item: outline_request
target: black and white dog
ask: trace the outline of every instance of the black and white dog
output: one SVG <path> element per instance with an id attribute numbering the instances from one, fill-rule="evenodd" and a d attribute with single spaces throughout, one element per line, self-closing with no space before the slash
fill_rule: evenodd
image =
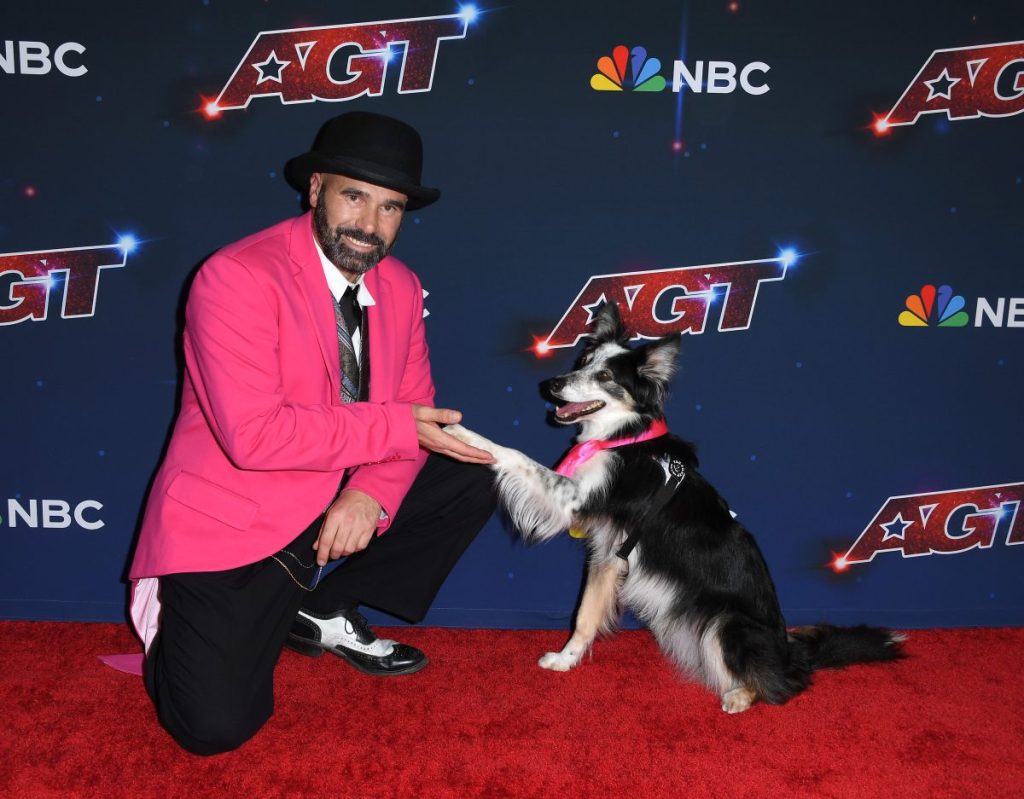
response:
<path id="1" fill-rule="evenodd" d="M 725 501 L 698 471 L 693 445 L 667 433 L 663 417 L 664 402 L 680 347 L 680 335 L 673 335 L 630 350 L 616 305 L 606 304 L 596 318 L 593 333 L 573 372 L 547 381 L 548 393 L 559 403 L 554 417 L 563 424 L 579 423 L 578 443 L 555 472 L 544 467 L 518 451 L 498 445 L 458 425 L 445 428 L 461 440 L 493 453 L 500 494 L 515 526 L 530 540 L 552 539 L 571 527 L 586 530 L 589 553 L 587 578 L 573 633 L 562 651 L 544 654 L 538 665 L 563 672 L 577 665 L 598 634 L 612 632 L 624 605 L 648 625 L 666 656 L 719 695 L 725 712 L 742 712 L 758 700 L 781 704 L 809 686 L 813 669 L 900 658 L 900 635 L 865 626 L 841 628 L 823 624 L 787 631 L 772 580 L 755 539 L 732 515 Z"/>

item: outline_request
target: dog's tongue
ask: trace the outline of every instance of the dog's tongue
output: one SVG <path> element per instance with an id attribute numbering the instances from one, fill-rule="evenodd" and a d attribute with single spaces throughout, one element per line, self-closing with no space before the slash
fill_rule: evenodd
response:
<path id="1" fill-rule="evenodd" d="M 575 416 L 580 413 L 585 409 L 595 404 L 592 402 L 570 402 L 556 408 L 556 416 L 563 418 Z"/>

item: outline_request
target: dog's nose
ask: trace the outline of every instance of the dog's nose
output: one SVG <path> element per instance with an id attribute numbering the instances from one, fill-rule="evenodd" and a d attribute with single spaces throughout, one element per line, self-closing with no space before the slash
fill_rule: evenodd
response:
<path id="1" fill-rule="evenodd" d="M 549 390 L 553 392 L 557 392 L 563 389 L 566 383 L 565 379 L 560 377 L 556 377 L 549 380 L 548 385 Z"/>

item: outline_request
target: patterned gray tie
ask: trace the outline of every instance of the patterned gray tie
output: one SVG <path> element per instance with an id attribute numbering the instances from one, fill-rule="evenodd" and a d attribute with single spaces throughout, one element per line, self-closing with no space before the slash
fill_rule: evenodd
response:
<path id="1" fill-rule="evenodd" d="M 362 310 L 356 299 L 357 288 L 350 286 L 338 301 L 334 302 L 336 325 L 339 342 L 339 350 L 341 373 L 341 400 L 346 403 L 357 401 L 359 395 L 360 373 L 359 366 L 351 335 L 358 329 L 361 321 Z"/>

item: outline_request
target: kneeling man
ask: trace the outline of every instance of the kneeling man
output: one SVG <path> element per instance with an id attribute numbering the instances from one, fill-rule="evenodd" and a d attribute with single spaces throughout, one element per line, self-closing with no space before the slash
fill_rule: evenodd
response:
<path id="1" fill-rule="evenodd" d="M 357 609 L 363 603 L 415 622 L 423 618 L 447 574 L 495 509 L 489 454 L 459 442 L 439 429 L 461 414 L 433 407 L 434 392 L 423 325 L 423 290 L 415 274 L 390 254 L 405 212 L 434 203 L 440 191 L 421 185 L 422 143 L 416 130 L 394 118 L 355 111 L 327 121 L 310 151 L 288 162 L 288 182 L 308 196 L 311 210 L 217 251 L 198 271 L 188 298 L 183 342 L 185 365 L 180 414 L 151 491 L 131 571 L 132 618 L 146 646 L 144 678 L 161 722 L 185 749 L 201 755 L 233 750 L 256 733 L 273 712 L 273 669 L 285 644 L 311 656 L 334 653 L 364 672 L 382 676 L 412 674 L 428 663 L 423 653 L 408 645 L 377 638 Z M 324 565 L 340 556 L 347 559 L 325 577 Z"/>

